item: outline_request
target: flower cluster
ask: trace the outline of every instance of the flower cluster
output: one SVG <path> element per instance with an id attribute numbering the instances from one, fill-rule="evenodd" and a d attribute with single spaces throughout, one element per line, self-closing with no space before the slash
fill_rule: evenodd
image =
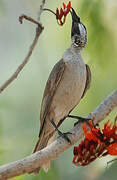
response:
<path id="1" fill-rule="evenodd" d="M 57 23 L 62 26 L 65 22 L 67 14 L 70 12 L 71 6 L 71 2 L 69 1 L 67 5 L 63 2 L 63 9 L 61 6 L 60 12 L 58 8 L 56 10 L 56 15 Z"/>
<path id="2" fill-rule="evenodd" d="M 73 150 L 74 155 L 73 162 L 76 166 L 85 166 L 89 164 L 93 161 L 98 157 L 100 157 L 108 155 L 108 154 L 113 155 L 117 155 L 117 126 L 116 119 L 113 125 L 109 120 L 104 124 L 104 129 L 103 127 L 102 131 L 98 125 L 95 126 L 93 120 L 89 122 L 89 125 L 90 129 L 91 130 L 87 131 L 87 126 L 85 122 L 83 125 L 83 130 L 85 135 L 85 139 L 81 141 L 78 147 L 74 147 L 74 152 Z"/>

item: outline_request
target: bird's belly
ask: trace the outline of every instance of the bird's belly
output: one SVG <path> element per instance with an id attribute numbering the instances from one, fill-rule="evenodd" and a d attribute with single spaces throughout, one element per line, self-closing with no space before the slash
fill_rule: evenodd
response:
<path id="1" fill-rule="evenodd" d="M 65 72 L 60 84 L 59 85 L 57 89 L 54 97 L 53 98 L 52 105 L 51 103 L 53 113 L 52 113 L 54 117 L 53 117 L 57 125 L 61 118 L 62 119 L 66 116 L 67 116 L 70 111 L 78 104 L 81 98 L 84 91 L 86 80 L 86 71 L 85 64 L 82 68 L 78 65 L 76 64 L 75 63 L 73 67 L 73 65 L 68 67 Z"/>

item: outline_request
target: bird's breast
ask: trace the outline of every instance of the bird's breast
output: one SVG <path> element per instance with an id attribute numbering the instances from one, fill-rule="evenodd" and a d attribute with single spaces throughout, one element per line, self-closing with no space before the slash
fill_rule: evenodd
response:
<path id="1" fill-rule="evenodd" d="M 52 107 L 56 121 L 58 121 L 67 115 L 79 102 L 81 98 L 84 91 L 86 80 L 86 69 L 85 65 L 83 61 L 70 61 L 68 62 L 64 62 L 66 63 L 66 67 L 60 83 L 53 98 Z"/>

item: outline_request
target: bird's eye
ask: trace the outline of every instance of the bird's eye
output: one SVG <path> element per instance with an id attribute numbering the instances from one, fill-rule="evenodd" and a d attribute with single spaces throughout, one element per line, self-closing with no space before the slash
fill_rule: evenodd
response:
<path id="1" fill-rule="evenodd" d="M 81 44 L 81 42 L 79 38 L 80 37 L 76 35 L 74 38 L 74 45 L 77 46 Z"/>

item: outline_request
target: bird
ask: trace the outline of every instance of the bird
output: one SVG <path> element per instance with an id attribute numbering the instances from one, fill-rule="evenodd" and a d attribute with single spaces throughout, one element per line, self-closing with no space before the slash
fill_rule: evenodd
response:
<path id="1" fill-rule="evenodd" d="M 71 43 L 70 47 L 66 50 L 65 51 L 61 59 L 56 63 L 51 72 L 47 81 L 44 92 L 41 106 L 40 117 L 40 127 L 39 138 L 37 143 L 34 149 L 33 153 L 42 149 L 46 147 L 52 140 L 54 134 L 56 130 L 58 131 L 59 135 L 60 135 L 69 142 L 70 142 L 70 140 L 67 135 L 66 133 L 62 133 L 58 128 L 66 118 L 71 116 L 70 115 L 71 111 L 78 105 L 80 101 L 84 96 L 87 90 L 89 89 L 91 81 L 91 72 L 89 66 L 85 64 L 81 55 L 81 51 L 85 48 L 87 41 L 87 32 L 86 28 L 82 22 L 80 21 L 80 17 L 78 16 L 73 8 L 70 9 L 72 19 L 71 36 Z M 41 167 L 47 172 L 50 167 L 50 162 L 49 161 Z M 35 174 L 39 172 L 40 168 L 39 168 L 34 171 Z"/>

